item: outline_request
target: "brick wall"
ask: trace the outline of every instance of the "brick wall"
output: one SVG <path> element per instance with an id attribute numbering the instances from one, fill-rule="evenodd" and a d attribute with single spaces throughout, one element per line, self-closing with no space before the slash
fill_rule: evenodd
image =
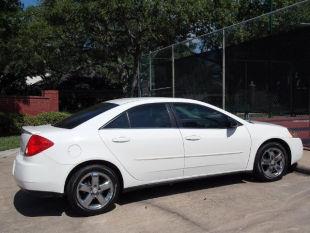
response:
<path id="1" fill-rule="evenodd" d="M 0 111 L 3 112 L 13 112 L 32 115 L 36 115 L 43 112 L 52 112 L 59 111 L 59 97 L 58 90 L 44 90 L 46 91 L 42 91 L 42 95 L 40 96 L 0 96 Z"/>

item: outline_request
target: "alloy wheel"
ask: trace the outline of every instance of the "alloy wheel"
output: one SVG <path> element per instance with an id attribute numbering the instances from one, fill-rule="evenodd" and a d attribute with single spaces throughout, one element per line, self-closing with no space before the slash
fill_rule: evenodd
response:
<path id="1" fill-rule="evenodd" d="M 109 176 L 100 172 L 90 172 L 83 176 L 79 183 L 77 187 L 77 199 L 80 204 L 85 208 L 91 210 L 98 210 L 104 208 L 109 202 L 113 198 L 114 188 L 113 183 Z"/>
<path id="2" fill-rule="evenodd" d="M 281 175 L 283 172 L 285 168 L 285 157 L 283 152 L 279 149 L 275 147 L 271 147 L 264 151 L 264 152 L 261 158 L 260 164 L 263 172 L 266 177 L 271 178 L 275 178 Z"/>

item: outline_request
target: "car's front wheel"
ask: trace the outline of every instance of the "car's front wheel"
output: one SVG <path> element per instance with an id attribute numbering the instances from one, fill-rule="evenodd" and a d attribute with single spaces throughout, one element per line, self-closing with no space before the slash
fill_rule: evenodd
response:
<path id="1" fill-rule="evenodd" d="M 281 179 L 284 174 L 286 173 L 289 161 L 287 152 L 285 148 L 279 143 L 275 142 L 270 142 L 261 146 L 258 151 L 256 157 L 254 167 L 254 174 L 259 180 L 266 181 L 273 181 Z"/>
<path id="2" fill-rule="evenodd" d="M 68 201 L 73 210 L 83 215 L 90 215 L 99 214 L 109 210 L 118 196 L 120 187 L 118 178 L 114 171 L 108 167 L 100 165 L 90 165 L 80 169 L 72 175 L 68 182 L 66 190 Z"/>

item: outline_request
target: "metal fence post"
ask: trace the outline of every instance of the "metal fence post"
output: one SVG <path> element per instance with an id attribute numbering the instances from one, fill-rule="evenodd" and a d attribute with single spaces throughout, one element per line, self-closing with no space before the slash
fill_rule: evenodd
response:
<path id="1" fill-rule="evenodd" d="M 174 99 L 175 95 L 175 70 L 174 55 L 174 45 L 171 46 L 172 52 L 171 54 L 172 58 L 172 96 Z"/>
<path id="2" fill-rule="evenodd" d="M 151 67 L 152 69 L 151 53 L 149 53 L 149 89 L 150 91 L 149 96 L 152 96 L 152 72 Z"/>
<path id="3" fill-rule="evenodd" d="M 225 55 L 225 29 L 223 29 L 222 32 L 222 38 L 223 36 L 222 45 L 222 107 L 225 111 L 226 106 L 225 105 L 225 95 L 226 83 L 226 79 L 225 74 L 226 70 L 224 69 L 226 69 L 225 62 L 226 62 Z"/>
<path id="4" fill-rule="evenodd" d="M 137 81 L 138 91 L 138 97 L 141 97 L 141 91 L 142 93 L 140 82 L 141 82 L 140 71 L 141 65 L 140 67 L 141 63 L 140 65 L 141 60 L 141 56 L 138 63 L 137 77 Z"/>

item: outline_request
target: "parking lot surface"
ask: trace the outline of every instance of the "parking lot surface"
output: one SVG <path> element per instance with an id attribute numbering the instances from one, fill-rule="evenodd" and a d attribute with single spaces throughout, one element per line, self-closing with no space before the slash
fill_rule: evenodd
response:
<path id="1" fill-rule="evenodd" d="M 0 153 L 0 233 L 21 232 L 26 233 L 49 232 L 53 233 L 62 232 L 72 233 L 85 232 L 97 233 L 130 232 L 222 232 L 310 232 L 310 169 L 310 152 L 306 152 L 296 171 L 290 173 L 281 180 L 273 183 L 260 183 L 252 179 L 250 175 L 240 174 L 222 176 L 183 182 L 171 185 L 166 185 L 133 191 L 123 194 L 113 209 L 107 213 L 101 215 L 89 217 L 79 217 L 70 212 L 64 199 L 60 198 L 39 198 L 31 196 L 17 187 L 11 174 L 12 165 L 16 149 Z"/>

